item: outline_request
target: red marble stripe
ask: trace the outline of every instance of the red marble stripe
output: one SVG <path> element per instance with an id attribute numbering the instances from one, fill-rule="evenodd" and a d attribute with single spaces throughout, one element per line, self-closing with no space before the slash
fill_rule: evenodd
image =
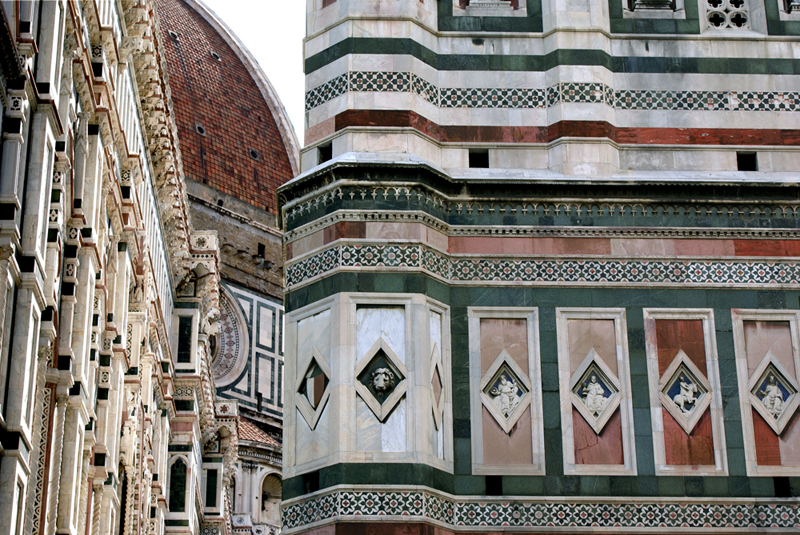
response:
<path id="1" fill-rule="evenodd" d="M 736 256 L 771 256 L 794 257 L 800 257 L 800 241 L 790 240 L 733 240 L 735 253 Z"/>
<path id="2" fill-rule="evenodd" d="M 756 460 L 758 465 L 763 466 L 777 466 L 781 465 L 781 457 L 779 437 L 756 410 L 751 408 L 754 432 L 754 439 L 756 450 Z"/>
<path id="3" fill-rule="evenodd" d="M 694 466 L 707 466 L 715 464 L 711 422 L 710 409 L 706 410 L 694 428 L 691 434 L 687 434 L 669 412 L 662 407 L 662 413 L 664 428 L 665 456 L 667 465 Z"/>
<path id="4" fill-rule="evenodd" d="M 397 127 L 412 128 L 441 142 L 508 143 L 546 143 L 565 137 L 596 138 L 607 138 L 618 143 L 640 145 L 657 144 L 672 145 L 679 144 L 702 145 L 760 145 L 800 146 L 800 129 L 759 129 L 697 128 L 652 128 L 618 127 L 604 121 L 562 121 L 546 126 L 502 126 L 440 125 L 412 111 L 406 110 L 348 110 L 335 116 L 335 132 L 350 127 Z"/>

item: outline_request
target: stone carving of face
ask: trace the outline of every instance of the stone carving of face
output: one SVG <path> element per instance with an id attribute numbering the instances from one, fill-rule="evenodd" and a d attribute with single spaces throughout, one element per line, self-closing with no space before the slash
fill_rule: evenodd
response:
<path id="1" fill-rule="evenodd" d="M 387 368 L 378 368 L 372 372 L 370 385 L 375 392 L 389 392 L 395 385 L 395 377 L 393 372 Z"/>

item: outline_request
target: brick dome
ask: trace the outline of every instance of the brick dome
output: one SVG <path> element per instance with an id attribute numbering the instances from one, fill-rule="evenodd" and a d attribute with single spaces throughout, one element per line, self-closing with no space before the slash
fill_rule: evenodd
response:
<path id="1" fill-rule="evenodd" d="M 298 142 L 283 106 L 257 62 L 233 33 L 211 11 L 195 0 L 157 0 L 174 112 L 178 129 L 184 171 L 187 177 L 269 212 L 276 213 L 275 188 L 291 179 L 298 171 Z"/>

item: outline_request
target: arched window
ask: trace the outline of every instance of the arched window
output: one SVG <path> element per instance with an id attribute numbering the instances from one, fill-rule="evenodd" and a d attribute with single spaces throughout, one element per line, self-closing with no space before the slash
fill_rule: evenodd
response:
<path id="1" fill-rule="evenodd" d="M 261 509 L 260 516 L 261 522 L 276 525 L 280 524 L 280 505 L 282 494 L 282 483 L 279 476 L 272 474 L 265 477 L 262 486 Z"/>
<path id="2" fill-rule="evenodd" d="M 182 459 L 178 458 L 170 468 L 169 493 L 169 512 L 185 512 L 186 491 L 187 471 L 187 467 L 185 463 Z"/>

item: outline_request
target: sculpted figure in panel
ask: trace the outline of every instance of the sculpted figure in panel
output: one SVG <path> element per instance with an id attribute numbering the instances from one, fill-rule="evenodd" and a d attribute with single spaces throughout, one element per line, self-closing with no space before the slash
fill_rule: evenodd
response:
<path id="1" fill-rule="evenodd" d="M 608 401 L 606 397 L 602 386 L 598 382 L 596 375 L 592 375 L 589 382 L 585 383 L 582 391 L 584 403 L 589 410 L 596 414 L 603 411 Z"/>
<path id="2" fill-rule="evenodd" d="M 778 418 L 783 411 L 784 400 L 782 393 L 774 375 L 770 375 L 766 386 L 758 392 L 759 396 L 762 396 L 762 403 L 769 413 Z"/>
<path id="3" fill-rule="evenodd" d="M 687 408 L 686 405 L 694 405 L 695 400 L 695 396 L 697 393 L 697 386 L 688 380 L 685 376 L 681 376 L 680 381 L 680 393 L 674 396 L 673 401 L 680 410 L 685 413 L 689 412 L 694 406 Z"/>
<path id="4" fill-rule="evenodd" d="M 517 384 L 511 379 L 507 375 L 503 374 L 495 387 L 491 389 L 490 394 L 495 405 L 507 419 L 521 401 L 520 390 Z"/>

